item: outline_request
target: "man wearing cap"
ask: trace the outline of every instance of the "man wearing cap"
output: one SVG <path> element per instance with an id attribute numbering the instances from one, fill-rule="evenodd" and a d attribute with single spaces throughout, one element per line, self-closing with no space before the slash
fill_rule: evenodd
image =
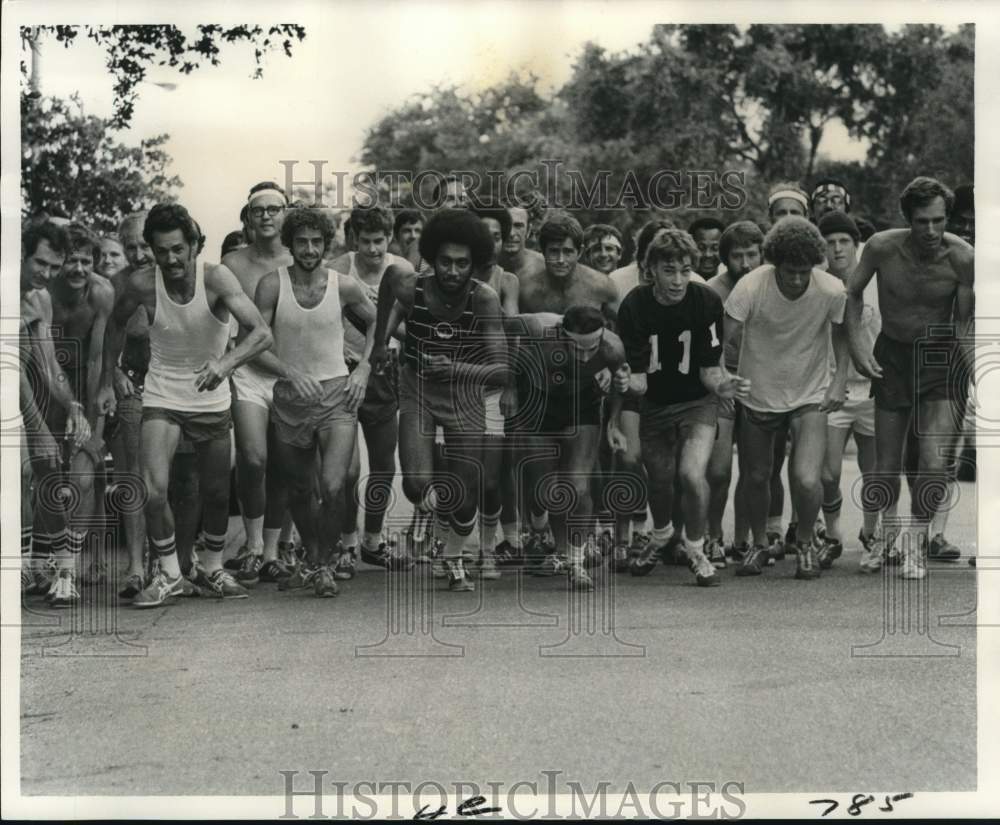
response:
<path id="1" fill-rule="evenodd" d="M 845 446 L 852 432 L 857 446 L 857 460 L 864 484 L 870 484 L 875 467 L 875 402 L 870 396 L 871 382 L 852 365 L 848 366 L 845 401 L 842 408 L 829 412 L 827 422 L 827 445 L 822 475 L 823 491 L 824 546 L 818 553 L 820 567 L 827 570 L 842 553 L 843 543 L 840 516 L 843 500 L 840 485 Z M 827 246 L 827 271 L 845 283 L 857 264 L 857 250 L 860 240 L 859 230 L 851 218 L 839 210 L 825 213 L 819 220 L 818 228 Z M 880 555 L 876 566 L 872 566 L 873 541 L 878 522 L 879 510 L 862 497 L 863 525 L 859 537 L 863 549 L 861 563 L 861 572 L 873 572 L 881 567 Z M 873 280 L 865 289 L 863 294 L 862 327 L 868 346 L 873 346 L 881 328 L 877 289 Z"/>
<path id="2" fill-rule="evenodd" d="M 809 210 L 809 200 L 807 195 L 796 183 L 780 183 L 772 187 L 768 197 L 768 214 L 772 224 L 784 217 L 791 215 L 807 217 Z"/>
<path id="3" fill-rule="evenodd" d="M 287 498 L 276 464 L 268 462 L 269 416 L 273 401 L 273 388 L 277 377 L 249 363 L 238 368 L 232 375 L 233 401 L 232 410 L 236 448 L 237 486 L 247 541 L 236 558 L 226 564 L 236 568 L 235 578 L 245 585 L 251 586 L 261 580 L 275 582 L 291 572 L 278 560 L 278 544 Z M 253 301 L 259 281 L 265 275 L 291 263 L 293 259 L 281 241 L 280 229 L 287 202 L 284 192 L 274 182 L 263 182 L 251 187 L 246 206 L 247 221 L 254 237 L 249 246 L 235 250 L 223 258 L 223 264 L 234 273 L 248 297 Z M 236 341 L 242 341 L 242 331 Z"/>
<path id="4" fill-rule="evenodd" d="M 948 476 L 946 455 L 956 438 L 955 406 L 966 390 L 968 376 L 973 364 L 974 249 L 960 238 L 944 230 L 955 199 L 951 191 L 937 180 L 920 176 L 909 183 L 900 196 L 900 208 L 910 227 L 873 234 L 848 282 L 848 326 L 852 358 L 860 373 L 872 379 L 875 408 L 876 463 L 879 477 L 890 480 L 884 510 L 891 512 L 898 500 L 904 443 L 914 415 L 919 425 L 919 461 L 911 504 L 912 524 L 896 536 L 884 535 L 886 545 L 896 539 L 902 560 L 900 575 L 904 578 L 925 578 L 929 523 L 947 494 Z M 864 289 L 876 274 L 883 328 L 872 347 L 865 338 L 863 323 Z"/>

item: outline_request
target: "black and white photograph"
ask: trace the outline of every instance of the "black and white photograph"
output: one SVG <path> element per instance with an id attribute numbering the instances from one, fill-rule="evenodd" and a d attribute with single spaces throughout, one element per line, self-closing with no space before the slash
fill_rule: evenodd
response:
<path id="1" fill-rule="evenodd" d="M 974 275 L 1000 266 L 989 225 L 1000 199 L 996 135 L 1000 34 L 993 5 L 842 3 L 835 9 L 783 3 L 512 2 L 73 3 L 3 3 L 0 374 L 2 486 L 2 814 L 4 818 L 569 819 L 997 817 L 1000 582 L 993 536 L 1000 446 L 1000 292 Z"/>

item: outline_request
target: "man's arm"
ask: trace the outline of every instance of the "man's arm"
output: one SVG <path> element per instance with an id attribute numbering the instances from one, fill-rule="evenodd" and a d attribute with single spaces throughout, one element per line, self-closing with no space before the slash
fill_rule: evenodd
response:
<path id="1" fill-rule="evenodd" d="M 234 370 L 269 349 L 273 344 L 273 336 L 253 301 L 247 296 L 237 278 L 228 267 L 218 265 L 213 267 L 205 266 L 206 289 L 227 308 L 246 333 L 240 342 L 218 359 L 209 360 L 196 372 L 201 373 L 198 382 L 199 389 L 210 390 L 229 377 Z"/>
<path id="2" fill-rule="evenodd" d="M 846 282 L 846 304 L 844 314 L 844 331 L 848 352 L 859 372 L 869 378 L 880 378 L 882 374 L 881 369 L 866 342 L 862 321 L 865 288 L 877 271 L 879 252 L 883 243 L 876 233 L 865 245 L 860 260 Z"/>
<path id="3" fill-rule="evenodd" d="M 417 275 L 410 266 L 404 267 L 393 264 L 388 267 L 382 278 L 379 286 L 373 347 L 371 360 L 373 368 L 378 372 L 384 368 L 386 343 L 388 336 L 389 320 L 398 301 L 404 317 L 408 317 L 412 311 L 416 279 Z"/>
<path id="4" fill-rule="evenodd" d="M 114 288 L 102 278 L 101 281 L 95 281 L 91 290 L 90 298 L 95 310 L 95 317 L 91 333 L 86 372 L 88 408 L 86 414 L 93 428 L 96 424 L 97 418 L 104 413 L 98 400 L 101 393 L 113 393 L 113 370 L 105 372 L 103 353 L 108 322 L 114 307 Z"/>
<path id="5" fill-rule="evenodd" d="M 75 398 L 69 381 L 57 360 L 51 330 L 52 312 L 50 295 L 45 291 L 40 289 L 38 297 L 39 318 L 36 324 L 36 342 L 43 366 L 45 380 L 50 394 L 67 412 L 67 434 L 72 435 L 75 444 L 80 447 L 89 440 L 91 433 L 82 403 Z"/>
<path id="6" fill-rule="evenodd" d="M 959 250 L 955 266 L 959 281 L 955 301 L 955 313 L 956 334 L 959 340 L 965 367 L 974 380 L 975 372 L 974 358 L 975 340 L 974 253 L 971 248 Z"/>
<path id="7" fill-rule="evenodd" d="M 352 278 L 340 278 L 339 283 L 340 297 L 342 308 L 364 325 L 365 345 L 359 362 L 351 372 L 347 382 L 347 401 L 349 410 L 355 410 L 363 401 L 371 371 L 370 356 L 375 342 L 375 307 L 360 284 Z"/>
<path id="8" fill-rule="evenodd" d="M 501 305 L 503 312 L 507 315 L 516 315 L 519 311 L 519 289 L 520 285 L 517 276 L 505 270 L 501 275 Z"/>
<path id="9" fill-rule="evenodd" d="M 610 278 L 601 274 L 601 309 L 609 326 L 614 329 L 616 327 L 620 305 L 620 299 L 618 287 Z"/>

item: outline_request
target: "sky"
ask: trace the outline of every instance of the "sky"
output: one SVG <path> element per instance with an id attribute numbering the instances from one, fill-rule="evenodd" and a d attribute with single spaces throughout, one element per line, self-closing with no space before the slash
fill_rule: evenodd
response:
<path id="1" fill-rule="evenodd" d="M 294 45 L 291 59 L 278 52 L 267 57 L 262 80 L 252 80 L 253 60 L 249 45 L 224 46 L 219 67 L 206 66 L 186 76 L 168 68 L 152 68 L 148 80 L 177 84 L 172 92 L 148 82 L 141 85 L 131 128 L 119 138 L 130 145 L 164 131 L 171 136 L 166 149 L 173 158 L 172 170 L 185 184 L 178 196 L 202 225 L 208 238 L 207 251 L 217 250 L 226 232 L 239 227 L 238 214 L 251 184 L 266 179 L 285 180 L 283 161 L 297 160 L 295 179 L 313 177 L 309 160 L 326 160 L 324 171 L 332 181 L 334 169 L 354 174 L 366 129 L 413 94 L 429 91 L 434 85 L 457 82 L 471 89 L 484 88 L 507 77 L 511 71 L 533 71 L 547 90 L 557 89 L 570 77 L 573 60 L 588 39 L 611 51 L 631 50 L 647 38 L 656 16 L 621 13 L 621 7 L 602 2 L 585 8 L 556 2 L 532 5 L 530 18 L 517 14 L 497 15 L 492 4 L 460 4 L 337 3 L 308 9 L 298 18 L 290 7 L 282 7 L 283 19 L 306 24 L 307 39 Z M 43 94 L 64 97 L 78 91 L 88 115 L 109 116 L 113 108 L 112 81 L 105 68 L 102 49 L 81 37 L 69 50 L 50 39 L 42 45 L 41 86 Z M 835 158 L 862 159 L 865 147 L 849 138 L 839 123 L 824 136 L 821 152 Z"/>

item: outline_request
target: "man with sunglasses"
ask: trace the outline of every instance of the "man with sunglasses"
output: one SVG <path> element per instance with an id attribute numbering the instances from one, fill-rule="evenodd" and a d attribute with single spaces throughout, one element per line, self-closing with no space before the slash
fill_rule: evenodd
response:
<path id="1" fill-rule="evenodd" d="M 291 571 L 278 559 L 278 543 L 288 496 L 273 461 L 269 466 L 269 438 L 273 438 L 268 418 L 273 405 L 273 389 L 276 377 L 249 363 L 238 368 L 232 375 L 233 397 L 232 411 L 236 448 L 237 487 L 247 541 L 236 558 L 226 564 L 236 570 L 235 577 L 242 585 L 251 586 L 262 580 L 274 582 L 289 576 Z M 288 202 L 284 193 L 274 182 L 260 182 L 250 189 L 245 213 L 254 238 L 248 246 L 232 251 L 221 262 L 234 273 L 248 296 L 253 300 L 260 280 L 267 274 L 292 263 L 291 255 L 281 242 L 281 225 Z"/>

